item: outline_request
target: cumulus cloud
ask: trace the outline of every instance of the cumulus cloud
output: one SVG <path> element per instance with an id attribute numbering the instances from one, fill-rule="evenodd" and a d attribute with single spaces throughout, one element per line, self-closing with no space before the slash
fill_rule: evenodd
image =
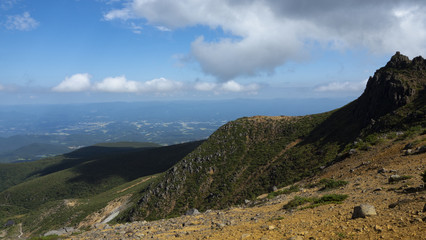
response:
<path id="1" fill-rule="evenodd" d="M 319 44 L 325 48 L 341 49 L 362 48 L 379 54 L 386 53 L 393 53 L 398 50 L 411 57 L 426 53 L 426 2 L 419 0 L 402 1 L 392 0 L 364 1 L 355 0 L 341 1 L 328 0 L 324 1 L 296 0 L 277 1 L 273 0 L 250 0 L 246 1 L 224 0 L 207 0 L 203 1 L 193 0 L 132 0 L 123 5 L 121 9 L 114 9 L 104 15 L 105 19 L 110 20 L 120 19 L 124 20 L 141 18 L 154 27 L 159 26 L 172 30 L 180 28 L 202 25 L 215 29 L 219 28 L 227 34 L 223 39 L 210 41 L 201 36 L 192 41 L 190 54 L 199 62 L 203 71 L 220 79 L 224 82 L 239 76 L 255 75 L 262 72 L 272 73 L 275 68 L 291 60 L 298 60 L 301 54 L 306 56 L 312 43 Z"/>
<path id="2" fill-rule="evenodd" d="M 28 31 L 37 28 L 39 24 L 39 22 L 34 19 L 30 16 L 29 12 L 24 12 L 23 14 L 19 15 L 7 16 L 7 19 L 5 25 L 7 29 L 12 30 Z"/>
<path id="3" fill-rule="evenodd" d="M 246 85 L 242 85 L 232 80 L 222 84 L 221 89 L 225 91 L 234 92 L 257 92 L 260 88 L 260 86 L 259 85 L 254 83 Z"/>
<path id="4" fill-rule="evenodd" d="M 102 81 L 94 84 L 93 90 L 103 92 L 115 92 L 120 93 L 127 92 L 132 93 L 130 92 L 137 93 L 161 93 L 177 91 L 183 87 L 183 83 L 177 81 L 169 80 L 164 78 L 160 78 L 142 82 L 137 81 L 127 80 L 125 76 L 120 76 L 118 77 L 110 77 L 106 78 Z"/>
<path id="5" fill-rule="evenodd" d="M 90 83 L 91 76 L 87 73 L 78 73 L 80 74 L 75 74 L 70 77 L 66 77 L 64 81 L 63 81 L 58 85 L 52 88 L 53 91 L 58 92 L 77 92 L 86 91 L 90 89 L 91 87 L 91 81 Z"/>
<path id="6" fill-rule="evenodd" d="M 333 82 L 323 85 L 321 85 L 315 88 L 315 91 L 320 92 L 335 92 L 354 91 L 361 91 L 365 88 L 367 81 L 366 79 L 365 81 L 359 82 Z"/>
<path id="7" fill-rule="evenodd" d="M 134 81 L 130 81 L 125 78 L 125 76 L 120 76 L 118 77 L 110 77 L 106 78 L 101 82 L 95 83 L 93 89 L 98 91 L 105 92 L 138 92 L 140 83 Z"/>

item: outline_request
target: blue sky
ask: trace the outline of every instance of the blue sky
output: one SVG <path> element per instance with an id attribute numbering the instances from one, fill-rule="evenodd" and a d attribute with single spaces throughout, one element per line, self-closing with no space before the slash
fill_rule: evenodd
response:
<path id="1" fill-rule="evenodd" d="M 263 98 L 355 98 L 362 93 L 367 79 L 397 51 L 410 57 L 426 54 L 426 3 L 422 1 L 337 1 L 329 0 L 319 1 L 297 0 L 280 1 L 266 0 L 178 0 L 45 0 L 41 1 L 21 0 L 0 0 L 0 104 L 97 102 L 110 101 L 128 101 L 188 99 Z"/>

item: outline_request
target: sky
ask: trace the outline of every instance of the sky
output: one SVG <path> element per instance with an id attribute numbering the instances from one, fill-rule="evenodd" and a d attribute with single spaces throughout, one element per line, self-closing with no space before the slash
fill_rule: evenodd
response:
<path id="1" fill-rule="evenodd" d="M 355 98 L 363 92 L 367 80 L 376 70 L 384 65 L 397 50 L 411 58 L 426 54 L 426 1 L 368 0 L 323 0 L 319 1 L 301 0 L 59 0 L 0 0 L 0 104 L 67 103 L 158 100 L 192 100 L 246 98 L 289 98 Z"/>

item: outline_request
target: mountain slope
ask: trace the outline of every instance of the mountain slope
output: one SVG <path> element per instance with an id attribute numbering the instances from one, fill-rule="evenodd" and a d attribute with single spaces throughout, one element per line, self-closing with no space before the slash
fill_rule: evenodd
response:
<path id="1" fill-rule="evenodd" d="M 133 148 L 123 148 L 91 147 L 79 150 L 54 159 L 41 160 L 41 169 L 34 165 L 39 161 L 15 165 L 7 163 L 5 171 L 12 170 L 19 171 L 19 166 L 32 166 L 24 169 L 24 171 L 35 170 L 22 175 L 25 179 L 15 179 L 22 182 L 6 189 L 0 193 L 0 224 L 10 219 L 25 223 L 24 227 L 26 231 L 36 228 L 44 229 L 55 226 L 60 227 L 57 222 L 50 222 L 45 219 L 58 219 L 57 215 L 62 217 L 60 223 L 66 226 L 68 218 L 63 219 L 64 216 L 70 216 L 63 212 L 63 202 L 67 199 L 98 199 L 99 204 L 94 207 L 90 204 L 93 200 L 83 206 L 84 212 L 75 213 L 81 221 L 86 215 L 98 210 L 97 208 L 108 202 L 104 199 L 112 200 L 114 196 L 118 197 L 123 195 L 112 194 L 97 198 L 95 197 L 121 185 L 125 188 L 129 187 L 127 184 L 133 181 L 142 182 L 141 178 L 162 173 L 198 146 L 203 141 L 199 141 L 163 147 Z M 50 215 L 43 214 L 48 211 Z M 153 181 L 148 181 L 144 186 Z M 123 189 L 115 189 L 116 192 Z M 36 219 L 34 215 L 39 215 Z"/>
<path id="2" fill-rule="evenodd" d="M 258 194 L 270 191 L 274 185 L 282 186 L 287 185 L 318 172 L 324 166 L 343 159 L 358 149 L 366 149 L 380 141 L 383 137 L 397 135 L 403 132 L 416 134 L 423 133 L 426 124 L 425 111 L 426 62 L 421 56 L 411 60 L 397 52 L 391 59 L 386 66 L 380 69 L 369 79 L 365 91 L 358 99 L 339 109 L 326 113 L 301 117 L 264 117 L 242 118 L 222 126 L 203 144 L 168 171 L 162 180 L 145 191 L 138 204 L 121 216 L 121 220 L 153 219 L 180 215 L 190 208 L 197 208 L 201 210 L 221 208 L 242 202 L 246 199 L 252 199 Z"/>

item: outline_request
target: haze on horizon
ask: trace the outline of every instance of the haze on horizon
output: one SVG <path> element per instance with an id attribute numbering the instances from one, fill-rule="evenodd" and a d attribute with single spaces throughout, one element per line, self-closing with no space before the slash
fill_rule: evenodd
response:
<path id="1" fill-rule="evenodd" d="M 164 0 L 50 0 L 40 1 L 18 0 L 1 0 L 0 6 L 0 101 L 2 105 L 37 103 L 75 103 L 120 101 L 228 99 L 239 98 L 269 99 L 274 98 L 297 99 L 334 98 L 355 98 L 362 93 L 367 79 L 397 51 L 412 58 L 426 53 L 426 2 L 418 0 L 400 1 L 396 0 L 360 1 L 350 0 L 346 1 L 328 0 L 323 1 L 291 0 L 282 1 L 264 0 L 233 1 L 229 0 L 184 0 L 180 1 Z"/>

